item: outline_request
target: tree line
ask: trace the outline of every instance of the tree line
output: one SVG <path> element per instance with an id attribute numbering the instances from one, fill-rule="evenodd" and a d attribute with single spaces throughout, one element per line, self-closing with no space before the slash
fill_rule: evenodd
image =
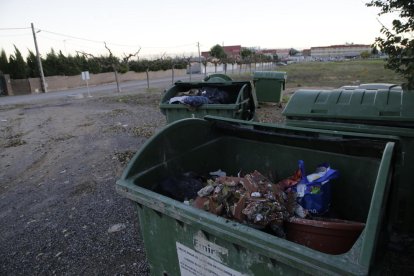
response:
<path id="1" fill-rule="evenodd" d="M 155 60 L 141 59 L 125 61 L 112 55 L 106 56 L 102 55 L 98 56 L 87 55 L 83 53 L 78 53 L 75 55 L 64 55 L 62 51 L 56 52 L 53 48 L 46 54 L 45 58 L 41 57 L 43 70 L 45 76 L 57 76 L 55 75 L 68 76 L 79 75 L 83 71 L 88 71 L 94 74 L 109 72 L 113 72 L 113 64 L 117 64 L 116 68 L 119 73 L 124 73 L 128 71 L 142 72 L 149 71 L 156 71 L 172 69 L 173 65 L 175 69 L 185 69 L 189 61 L 184 58 L 179 58 L 163 57 Z M 14 45 L 14 53 L 8 56 L 3 48 L 0 53 L 0 73 L 9 74 L 12 79 L 21 79 L 40 76 L 36 56 L 30 49 L 26 58 L 24 58 L 18 48 Z"/>
<path id="2" fill-rule="evenodd" d="M 69 76 L 78 75 L 83 71 L 88 71 L 94 74 L 109 72 L 113 72 L 115 68 L 120 74 L 129 71 L 139 72 L 167 70 L 173 67 L 176 69 L 185 69 L 193 58 L 180 58 L 162 57 L 154 60 L 140 59 L 119 58 L 111 54 L 107 55 L 95 56 L 83 52 L 79 52 L 75 55 L 65 55 L 60 51 L 56 52 L 53 48 L 46 54 L 45 58 L 41 57 L 43 71 L 45 76 Z M 19 49 L 14 45 L 14 53 L 8 56 L 3 48 L 0 53 L 0 73 L 9 74 L 12 79 L 20 79 L 38 77 L 40 76 L 36 55 L 30 49 L 26 58 L 24 58 Z M 242 49 L 240 57 L 235 58 L 226 55 L 223 48 L 219 45 L 216 45 L 211 48 L 211 54 L 210 58 L 202 60 L 205 65 L 210 62 L 216 65 L 222 63 L 244 63 L 267 62 L 277 60 L 277 56 L 270 57 L 259 53 L 251 49 L 245 48 Z"/>

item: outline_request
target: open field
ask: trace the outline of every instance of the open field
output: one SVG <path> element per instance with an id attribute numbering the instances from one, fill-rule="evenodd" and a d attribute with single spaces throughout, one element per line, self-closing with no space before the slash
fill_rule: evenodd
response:
<path id="1" fill-rule="evenodd" d="M 381 82 L 401 84 L 402 78 L 392 71 L 384 68 L 385 61 L 381 60 L 353 60 L 351 61 L 321 62 L 316 62 L 296 63 L 285 66 L 279 66 L 276 71 L 283 71 L 287 72 L 287 87 L 319 86 L 338 87 L 345 85 L 357 85 L 363 83 Z M 241 76 L 235 75 L 231 77 L 234 79 L 249 78 L 249 73 Z"/>
<path id="2" fill-rule="evenodd" d="M 401 83 L 402 79 L 392 71 L 384 68 L 384 60 L 357 60 L 353 61 L 323 62 L 315 62 L 298 64 L 291 64 L 280 69 L 288 73 L 288 81 L 287 83 L 289 87 L 302 86 L 330 86 L 337 87 L 345 85 L 356 85 L 362 83 L 384 82 L 389 83 Z"/>

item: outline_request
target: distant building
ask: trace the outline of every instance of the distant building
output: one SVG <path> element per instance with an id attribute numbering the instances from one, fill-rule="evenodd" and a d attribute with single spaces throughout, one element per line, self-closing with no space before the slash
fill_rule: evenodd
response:
<path id="1" fill-rule="evenodd" d="M 277 54 L 277 50 L 275 49 L 260 49 L 262 50 L 258 50 L 258 53 L 265 55 L 272 56 L 276 54 Z"/>
<path id="2" fill-rule="evenodd" d="M 291 49 L 290 48 L 288 49 L 276 49 L 276 53 L 279 59 L 285 59 L 289 57 L 291 55 L 289 54 Z"/>
<path id="3" fill-rule="evenodd" d="M 240 57 L 241 49 L 242 48 L 241 45 L 235 45 L 233 46 L 224 46 L 223 48 L 224 52 L 228 55 L 226 56 L 234 58 Z M 204 51 L 206 52 L 201 52 L 201 55 L 206 59 L 210 57 L 210 51 Z"/>
<path id="4" fill-rule="evenodd" d="M 305 49 L 302 51 L 302 55 L 305 57 L 310 57 L 311 55 L 311 49 Z"/>
<path id="5" fill-rule="evenodd" d="M 224 46 L 223 48 L 228 57 L 232 57 L 235 58 L 239 57 L 241 53 L 241 45 L 237 45 L 235 46 Z"/>
<path id="6" fill-rule="evenodd" d="M 336 45 L 320 47 L 311 47 L 310 51 L 311 53 L 311 57 L 314 58 L 326 59 L 331 58 L 352 58 L 360 56 L 361 53 L 365 51 L 371 52 L 371 45 L 355 44 L 346 44 L 344 45 Z"/>

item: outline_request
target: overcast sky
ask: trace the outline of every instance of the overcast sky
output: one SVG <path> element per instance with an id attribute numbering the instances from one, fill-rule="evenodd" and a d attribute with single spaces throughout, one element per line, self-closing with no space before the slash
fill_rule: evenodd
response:
<path id="1" fill-rule="evenodd" d="M 135 52 L 141 47 L 140 56 L 181 55 L 197 55 L 197 41 L 201 46 L 201 51 L 207 51 L 216 44 L 225 45 L 241 45 L 247 47 L 257 46 L 263 48 L 293 48 L 302 49 L 314 46 L 325 46 L 344 43 L 371 44 L 380 33 L 381 26 L 377 19 L 378 9 L 365 7 L 366 0 L 212 0 L 205 1 L 185 0 L 168 1 L 164 0 L 119 0 L 115 1 L 97 0 L 73 0 L 69 1 L 45 0 L 2 0 L 0 14 L 0 48 L 5 49 L 8 55 L 13 53 L 13 43 L 17 46 L 26 57 L 27 49 L 34 51 L 34 44 L 29 23 L 33 22 L 36 29 L 39 48 L 43 55 L 52 48 L 65 54 L 75 54 L 77 50 L 97 54 L 107 54 L 102 41 L 106 41 L 116 55 Z M 379 17 L 382 23 L 389 26 L 390 18 Z M 5 28 L 28 28 L 7 30 Z"/>

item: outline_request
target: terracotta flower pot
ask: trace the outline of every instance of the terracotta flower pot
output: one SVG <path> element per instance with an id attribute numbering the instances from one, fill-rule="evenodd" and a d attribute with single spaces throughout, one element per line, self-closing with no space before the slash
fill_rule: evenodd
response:
<path id="1" fill-rule="evenodd" d="M 285 222 L 287 235 L 287 239 L 294 242 L 325 253 L 332 254 L 341 254 L 350 250 L 362 231 L 365 225 L 364 223 L 335 219 L 320 218 L 311 220 L 298 218 L 291 218 L 290 220 Z"/>

